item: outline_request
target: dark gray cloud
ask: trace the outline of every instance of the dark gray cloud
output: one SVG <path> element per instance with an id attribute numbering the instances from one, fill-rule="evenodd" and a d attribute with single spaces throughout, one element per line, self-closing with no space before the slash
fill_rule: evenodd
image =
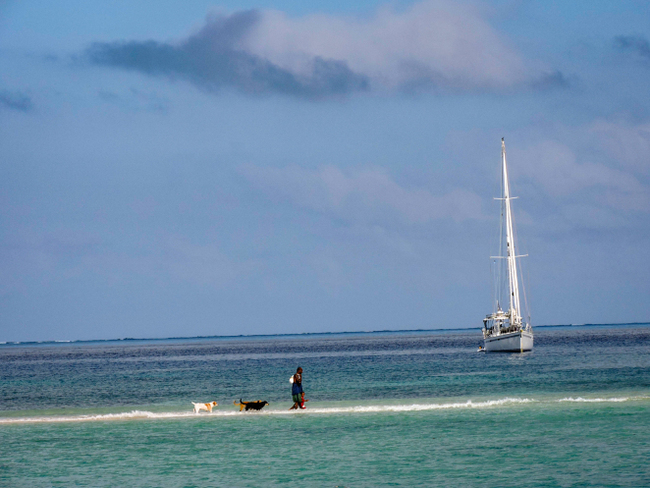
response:
<path id="1" fill-rule="evenodd" d="M 560 70 L 556 70 L 551 72 L 542 74 L 540 77 L 535 80 L 530 84 L 533 89 L 542 90 L 558 88 L 567 88 L 571 85 L 568 80 L 564 74 Z"/>
<path id="2" fill-rule="evenodd" d="M 216 91 L 224 87 L 233 87 L 250 94 L 277 93 L 307 98 L 324 98 L 368 89 L 368 78 L 351 71 L 346 62 L 318 57 L 313 58 L 313 70 L 307 75 L 298 75 L 239 47 L 239 41 L 260 19 L 258 11 L 245 11 L 226 16 L 213 16 L 201 31 L 177 45 L 152 41 L 141 42 L 137 41 L 106 43 L 94 43 L 84 52 L 84 58 L 91 64 L 137 71 L 153 76 L 162 76 L 174 79 L 184 79 L 205 90 Z"/>
<path id="3" fill-rule="evenodd" d="M 614 46 L 619 50 L 625 52 L 631 52 L 636 54 L 648 61 L 650 61 L 650 44 L 647 39 L 641 36 L 617 36 L 614 40 Z"/>
<path id="4" fill-rule="evenodd" d="M 5 108 L 25 112 L 30 112 L 33 108 L 33 104 L 30 97 L 20 92 L 12 92 L 5 90 L 0 90 L 0 108 Z"/>

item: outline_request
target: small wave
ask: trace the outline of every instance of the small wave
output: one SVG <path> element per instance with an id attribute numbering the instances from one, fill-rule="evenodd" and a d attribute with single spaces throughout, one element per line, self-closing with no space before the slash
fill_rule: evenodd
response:
<path id="1" fill-rule="evenodd" d="M 193 412 L 188 412 L 176 413 L 172 412 L 164 413 L 157 413 L 146 411 L 141 411 L 137 410 L 129 412 L 109 414 L 54 416 L 32 417 L 10 418 L 0 418 L 0 424 L 40 423 L 71 422 L 89 422 L 98 421 L 119 420 L 138 419 L 175 418 L 193 415 Z"/>
<path id="2" fill-rule="evenodd" d="M 429 404 L 393 405 L 375 405 L 365 406 L 337 407 L 317 409 L 310 409 L 309 412 L 318 413 L 363 413 L 386 412 L 405 412 L 435 410 L 466 408 L 486 408 L 510 404 L 530 403 L 536 400 L 526 398 L 522 399 L 516 398 L 504 398 L 506 399 L 492 400 L 481 402 L 473 402 L 469 400 L 465 402 L 453 403 Z"/>
<path id="3" fill-rule="evenodd" d="M 276 410 L 271 409 L 258 412 L 221 411 L 214 411 L 209 414 L 202 414 L 198 415 L 193 412 L 154 412 L 137 410 L 129 412 L 91 415 L 81 415 L 30 417 L 0 418 L 0 424 L 46 423 L 65 422 L 84 422 L 141 419 L 159 419 L 221 417 L 257 415 L 265 415 L 326 414 L 401 412 L 408 412 L 465 408 L 486 408 L 510 404 L 517 404 L 533 402 L 536 400 L 525 398 L 507 398 L 473 403 L 470 399 L 466 402 L 452 403 L 418 404 L 402 405 L 377 405 L 313 408 L 302 411 Z"/>
<path id="4" fill-rule="evenodd" d="M 631 399 L 628 397 L 602 398 L 586 398 L 578 397 L 576 398 L 570 397 L 560 399 L 556 401 L 561 402 L 568 402 L 587 403 L 591 403 L 614 402 L 625 402 Z"/>
<path id="5" fill-rule="evenodd" d="M 493 400 L 477 401 L 468 400 L 463 402 L 445 403 L 420 403 L 396 405 L 361 405 L 322 407 L 296 411 L 269 409 L 257 412 L 242 412 L 235 410 L 216 410 L 211 413 L 197 414 L 191 411 L 175 412 L 154 412 L 142 410 L 136 410 L 129 412 L 87 415 L 77 415 L 45 416 L 0 418 L 0 425 L 8 424 L 99 422 L 110 421 L 196 418 L 227 417 L 305 415 L 359 414 L 378 413 L 393 413 L 461 409 L 487 409 L 501 406 L 536 403 L 540 404 L 572 402 L 579 403 L 617 403 L 650 399 L 649 395 L 629 397 L 595 398 L 567 397 L 555 400 L 541 400 L 530 398 L 505 398 Z"/>

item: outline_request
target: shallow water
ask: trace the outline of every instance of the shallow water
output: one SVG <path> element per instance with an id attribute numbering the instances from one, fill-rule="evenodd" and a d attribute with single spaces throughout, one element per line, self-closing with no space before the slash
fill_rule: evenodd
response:
<path id="1" fill-rule="evenodd" d="M 0 480 L 12 486 L 267 486 L 642 486 L 650 484 L 650 445 L 650 327 L 608 327 L 536 328 L 535 350 L 522 354 L 477 354 L 480 331 L 359 334 L 227 339 L 140 341 L 10 346 L 0 346 L 0 439 L 3 455 L 0 464 Z M 304 367 L 304 384 L 309 400 L 306 411 L 290 412 L 290 376 L 298 365 Z M 271 405 L 259 413 L 240 413 L 232 401 L 266 399 Z M 190 401 L 216 401 L 220 404 L 212 414 L 193 415 Z"/>

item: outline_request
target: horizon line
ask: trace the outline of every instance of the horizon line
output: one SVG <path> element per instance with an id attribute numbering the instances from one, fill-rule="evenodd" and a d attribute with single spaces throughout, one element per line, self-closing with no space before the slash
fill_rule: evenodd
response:
<path id="1" fill-rule="evenodd" d="M 102 342 L 126 342 L 149 341 L 163 341 L 205 339 L 226 339 L 249 338 L 280 337 L 303 336 L 332 335 L 365 334 L 406 333 L 438 332 L 445 331 L 451 332 L 456 331 L 467 331 L 481 328 L 473 327 L 455 328 L 417 329 L 393 330 L 389 329 L 368 331 L 311 332 L 280 333 L 270 334 L 249 334 L 227 335 L 175 336 L 170 337 L 146 338 L 129 337 L 108 339 L 90 339 L 62 340 L 0 341 L 0 346 L 24 345 L 71 344 Z M 615 326 L 632 325 L 650 325 L 650 322 L 624 322 L 620 323 L 609 323 L 559 324 L 536 325 L 535 328 L 580 327 Z"/>

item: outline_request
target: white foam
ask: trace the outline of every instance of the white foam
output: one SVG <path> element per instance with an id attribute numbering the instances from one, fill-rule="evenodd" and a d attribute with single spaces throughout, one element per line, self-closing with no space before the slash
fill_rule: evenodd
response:
<path id="1" fill-rule="evenodd" d="M 493 400 L 477 401 L 468 400 L 463 402 L 443 403 L 427 403 L 337 406 L 317 408 L 309 408 L 305 410 L 288 410 L 266 409 L 262 411 L 242 412 L 235 410 L 216 410 L 211 413 L 196 414 L 192 411 L 172 412 L 154 412 L 143 410 L 136 410 L 129 412 L 87 415 L 73 415 L 0 418 L 0 424 L 54 423 L 73 422 L 94 422 L 151 419 L 174 419 L 191 418 L 202 419 L 214 417 L 247 417 L 252 415 L 273 416 L 300 415 L 364 414 L 372 413 L 411 412 L 459 409 L 484 409 L 510 405 L 537 403 L 537 404 L 570 402 L 583 403 L 622 402 L 649 399 L 647 396 L 596 398 L 570 397 L 553 400 L 539 400 L 531 398 L 505 398 Z"/>
<path id="2" fill-rule="evenodd" d="M 173 418 L 193 415 L 193 413 L 175 413 L 171 412 L 165 413 L 157 413 L 146 411 L 135 410 L 130 412 L 92 415 L 72 415 L 32 417 L 10 418 L 0 418 L 0 424 L 27 423 L 43 423 L 66 422 L 85 422 L 134 419 L 142 419 Z"/>
<path id="3" fill-rule="evenodd" d="M 226 417 L 246 415 L 284 415 L 307 414 L 341 414 L 421 411 L 464 408 L 484 408 L 508 404 L 527 403 L 535 401 L 531 399 L 505 398 L 505 399 L 476 402 L 469 401 L 458 403 L 447 403 L 396 405 L 375 405 L 313 408 L 302 410 L 277 410 L 269 409 L 257 412 L 221 411 L 214 411 L 208 414 L 196 414 L 192 412 L 155 412 L 136 410 L 130 412 L 90 415 L 83 415 L 0 418 L 0 424 L 41 423 L 68 422 L 84 422 L 141 419 L 166 419 L 183 418 Z"/>
<path id="4" fill-rule="evenodd" d="M 606 398 L 586 398 L 578 397 L 576 398 L 570 397 L 559 399 L 558 402 L 568 402 L 587 403 L 591 403 L 614 402 L 624 402 L 630 400 L 630 397 Z"/>
<path id="5" fill-rule="evenodd" d="M 465 402 L 455 403 L 395 405 L 377 405 L 327 408 L 317 409 L 319 408 L 311 409 L 307 413 L 319 413 L 323 414 L 356 413 L 403 412 L 423 411 L 465 408 L 482 408 L 499 406 L 509 404 L 530 403 L 536 400 L 526 398 L 522 399 L 516 398 L 504 398 L 506 399 L 493 400 L 481 402 L 473 402 L 469 400 Z"/>

